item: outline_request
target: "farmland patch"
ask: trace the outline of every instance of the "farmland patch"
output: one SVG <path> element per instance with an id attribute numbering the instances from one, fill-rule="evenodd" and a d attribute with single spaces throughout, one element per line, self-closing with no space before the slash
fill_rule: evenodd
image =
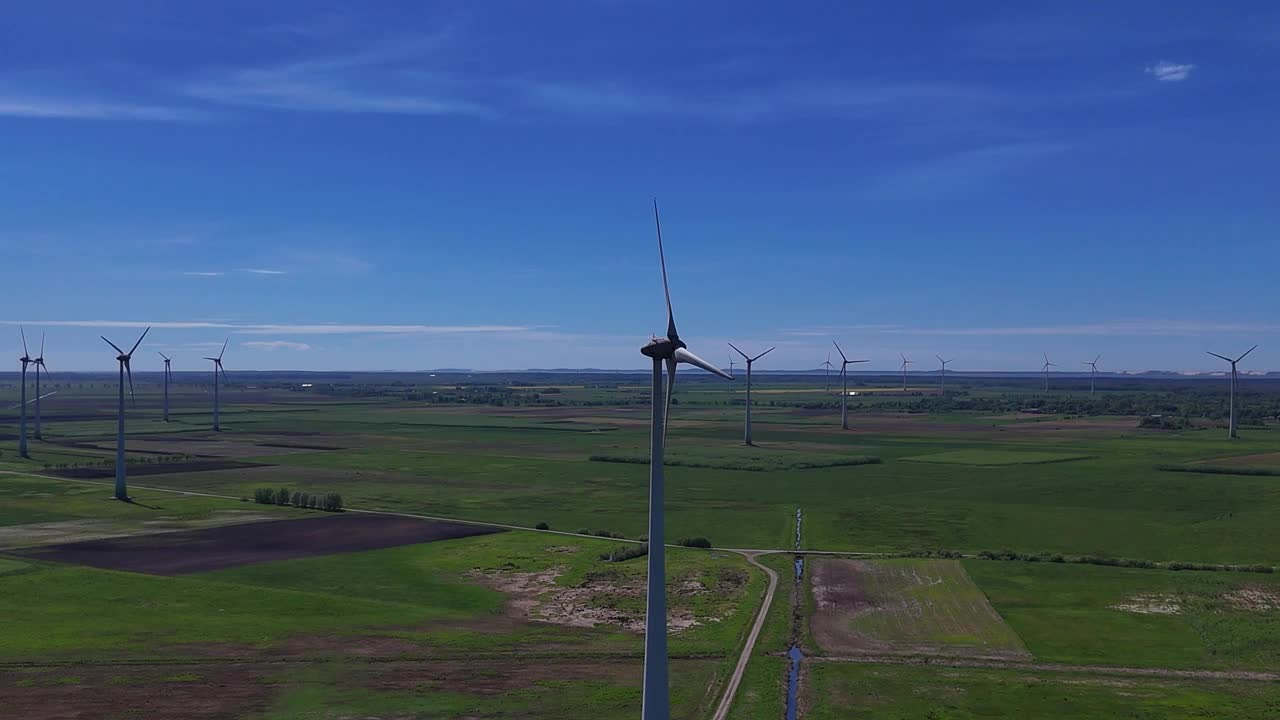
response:
<path id="1" fill-rule="evenodd" d="M 975 449 L 966 449 L 919 456 L 902 458 L 903 461 L 978 466 L 1005 466 L 1025 464 L 1040 464 L 1064 462 L 1087 459 L 1089 455 L 1038 451 L 1022 451 Z"/>

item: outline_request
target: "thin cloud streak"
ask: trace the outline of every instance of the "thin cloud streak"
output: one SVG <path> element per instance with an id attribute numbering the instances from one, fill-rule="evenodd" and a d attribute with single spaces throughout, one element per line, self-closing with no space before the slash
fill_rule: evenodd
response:
<path id="1" fill-rule="evenodd" d="M 1145 72 L 1155 77 L 1158 81 L 1165 82 L 1180 82 L 1186 79 L 1192 71 L 1196 68 L 1196 64 L 1186 63 L 1174 63 L 1163 61 L 1147 66 Z"/>
<path id="2" fill-rule="evenodd" d="M 220 271 L 216 272 L 208 271 L 186 271 L 181 273 L 186 276 L 215 277 L 222 276 L 226 273 Z"/>
<path id="3" fill-rule="evenodd" d="M 205 114 L 192 109 L 116 101 L 104 101 L 88 97 L 74 97 L 58 98 L 0 94 L 0 117 L 11 117 L 37 119 L 121 120 L 163 121 L 189 121 L 201 119 Z"/>
<path id="4" fill-rule="evenodd" d="M 1260 323 L 1215 323 L 1195 321 L 1147 321 L 1138 320 L 1096 323 L 1035 326 L 933 328 L 912 327 L 897 325 L 869 326 L 840 326 L 786 329 L 783 334 L 798 336 L 823 336 L 845 331 L 879 332 L 898 335 L 937 336 L 1201 336 L 1237 333 L 1271 334 L 1280 332 L 1280 324 Z"/>
<path id="5" fill-rule="evenodd" d="M 309 351 L 313 347 L 306 343 L 278 340 L 275 341 L 251 341 L 241 343 L 241 346 L 253 350 L 261 350 L 271 352 L 278 350 Z"/>
<path id="6" fill-rule="evenodd" d="M 505 333 L 535 334 L 534 329 L 529 326 L 515 325 L 462 325 L 458 326 L 440 325 L 389 325 L 333 324 L 297 325 L 279 324 L 244 324 L 196 321 L 132 321 L 96 320 L 0 320 L 0 325 L 13 326 L 106 328 L 201 329 L 215 329 L 247 334 L 288 334 L 311 335 L 362 334 L 396 334 L 417 335 Z"/>
<path id="7" fill-rule="evenodd" d="M 262 275 L 283 275 L 288 273 L 286 271 L 270 269 L 256 268 L 237 268 L 237 271 L 246 273 Z"/>

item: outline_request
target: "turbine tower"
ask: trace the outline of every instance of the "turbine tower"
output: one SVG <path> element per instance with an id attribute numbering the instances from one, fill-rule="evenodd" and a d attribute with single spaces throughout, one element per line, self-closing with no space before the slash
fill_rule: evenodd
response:
<path id="1" fill-rule="evenodd" d="M 903 392 L 907 392 L 907 379 L 908 365 L 914 364 L 914 361 L 908 360 L 903 353 L 899 353 L 902 360 L 901 368 L 903 376 Z"/>
<path id="2" fill-rule="evenodd" d="M 654 199 L 654 213 L 668 318 L 667 335 L 664 339 L 655 337 L 641 349 L 642 354 L 652 359 L 653 368 L 652 383 L 651 447 L 647 573 L 647 596 L 643 688 L 642 693 L 642 716 L 644 720 L 669 720 L 670 710 L 667 640 L 664 531 L 664 461 L 666 422 L 676 378 L 677 363 L 690 364 L 727 379 L 733 377 L 690 352 L 677 333 L 670 297 L 657 203 Z M 664 393 L 663 372 L 664 363 L 668 379 Z"/>
<path id="3" fill-rule="evenodd" d="M 1042 371 L 1044 375 L 1044 391 L 1047 393 L 1049 389 L 1049 368 L 1058 366 L 1048 359 L 1047 354 L 1044 355 L 1045 362 L 1042 367 Z"/>
<path id="4" fill-rule="evenodd" d="M 841 414 L 841 422 L 843 430 L 848 430 L 848 424 L 847 401 L 848 396 L 847 385 L 847 366 L 850 364 L 868 362 L 868 360 L 849 360 L 837 343 L 833 339 L 833 342 L 842 359 L 841 369 L 842 391 Z"/>
<path id="5" fill-rule="evenodd" d="M 935 355 L 941 364 L 941 394 L 945 397 L 945 388 L 946 368 L 947 364 L 954 361 L 954 358 L 945 361 L 940 355 Z"/>
<path id="6" fill-rule="evenodd" d="M 1234 359 L 1215 353 L 1207 353 L 1228 362 L 1231 366 L 1230 381 L 1229 429 L 1229 439 L 1234 439 L 1238 438 L 1235 404 L 1234 398 L 1238 381 L 1237 376 L 1237 364 L 1259 346 L 1255 344 L 1253 347 L 1240 356 Z"/>
<path id="7" fill-rule="evenodd" d="M 831 357 L 829 352 L 826 361 L 822 364 L 824 367 L 824 376 L 825 388 L 824 393 L 829 394 L 830 387 L 829 376 L 829 372 L 832 367 Z"/>
<path id="8" fill-rule="evenodd" d="M 1093 362 L 1086 361 L 1082 363 L 1091 367 L 1090 381 L 1090 397 L 1093 397 L 1095 389 L 1095 384 L 1096 376 L 1098 371 L 1097 366 L 1099 360 L 1102 354 L 1098 354 L 1095 359 Z"/>
<path id="9" fill-rule="evenodd" d="M 19 358 L 21 365 L 21 372 L 20 381 L 21 385 L 20 400 L 21 405 L 20 418 L 19 453 L 22 458 L 29 458 L 27 440 L 26 391 L 27 387 L 25 379 L 28 366 L 35 361 L 30 357 L 25 340 L 25 330 L 20 326 L 23 348 L 23 355 Z"/>
<path id="10" fill-rule="evenodd" d="M 169 387 L 171 379 L 171 359 L 162 353 L 157 353 L 163 358 L 164 370 L 163 420 L 166 424 L 170 420 L 169 413 Z"/>
<path id="11" fill-rule="evenodd" d="M 119 396 L 117 430 L 116 473 L 114 496 L 117 500 L 128 502 L 130 499 L 127 493 L 125 455 L 125 410 L 124 391 L 126 374 L 128 378 L 130 397 L 133 401 L 133 389 L 131 377 L 130 363 L 132 355 L 150 330 L 148 326 L 130 351 L 126 353 L 104 336 L 100 336 L 119 353 L 116 359 L 119 363 Z"/>
<path id="12" fill-rule="evenodd" d="M 746 360 L 746 404 L 744 438 L 744 445 L 753 446 L 752 434 L 751 415 L 752 404 L 751 403 L 751 391 L 752 367 L 755 362 L 776 348 L 772 347 L 755 357 L 751 357 L 747 355 L 731 343 L 728 345 L 732 348 Z"/>
<path id="13" fill-rule="evenodd" d="M 40 379 L 42 370 L 47 377 L 47 369 L 43 355 L 45 340 L 44 334 L 42 333 L 39 356 L 31 361 L 35 366 L 35 396 L 34 403 L 35 407 L 34 420 L 34 436 L 36 439 L 43 440 L 42 432 L 41 409 L 41 394 Z"/>
<path id="14" fill-rule="evenodd" d="M 213 416 L 213 430 L 216 432 L 220 431 L 219 413 L 220 409 L 219 392 L 219 371 L 221 371 L 223 380 L 227 380 L 222 364 L 222 358 L 230 338 L 227 338 L 224 343 L 218 357 L 205 357 L 204 359 L 212 361 L 214 365 L 213 371 L 214 375 L 214 393 Z"/>

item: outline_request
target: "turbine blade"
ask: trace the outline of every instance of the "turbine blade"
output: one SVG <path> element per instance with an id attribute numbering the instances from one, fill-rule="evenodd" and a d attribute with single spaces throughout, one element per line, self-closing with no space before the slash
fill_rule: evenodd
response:
<path id="1" fill-rule="evenodd" d="M 132 382 L 130 364 L 127 359 L 122 361 L 128 378 L 130 397 L 132 403 L 136 406 L 136 399 L 134 396 L 134 390 Z"/>
<path id="2" fill-rule="evenodd" d="M 46 334 L 42 333 L 40 347 L 40 351 L 39 358 L 43 359 L 43 354 L 45 343 L 45 335 Z"/>
<path id="3" fill-rule="evenodd" d="M 776 349 L 776 346 L 770 348 L 759 355 L 752 359 L 752 362 L 758 360 L 769 353 Z"/>
<path id="4" fill-rule="evenodd" d="M 847 358 L 838 344 L 833 339 L 833 345 L 834 345 L 844 361 L 847 362 Z"/>
<path id="5" fill-rule="evenodd" d="M 668 337 L 673 339 L 678 337 L 675 324 L 665 263 L 665 255 L 663 245 L 658 208 L 656 197 L 653 201 L 656 229 L 660 255 L 660 262 L 662 273 L 664 292 L 668 314 Z"/>
<path id="6" fill-rule="evenodd" d="M 1258 346 L 1256 343 L 1255 345 L 1238 358 L 1236 359 L 1236 363 L 1242 360 L 1249 354 L 1255 350 Z"/>
<path id="7" fill-rule="evenodd" d="M 157 351 L 157 354 L 161 356 L 165 361 L 166 363 L 170 361 L 171 359 L 163 354 L 162 352 Z"/>
<path id="8" fill-rule="evenodd" d="M 690 364 L 701 368 L 726 379 L 733 380 L 733 376 L 726 373 L 722 370 L 707 362 L 684 348 L 677 348 L 673 355 L 672 362 Z"/>
<path id="9" fill-rule="evenodd" d="M 229 336 L 225 341 L 219 354 L 218 359 L 221 360 L 225 351 L 227 344 L 229 341 Z"/>
<path id="10" fill-rule="evenodd" d="M 1216 353 L 1205 351 L 1209 354 L 1213 356 L 1228 362 L 1236 362 L 1229 358 Z"/>
<path id="11" fill-rule="evenodd" d="M 20 333 L 22 338 L 23 350 L 23 356 L 25 357 L 29 356 L 29 354 L 25 340 L 25 333 L 24 328 L 20 325 Z"/>
<path id="12" fill-rule="evenodd" d="M 125 353 L 121 349 L 109 340 L 104 336 L 100 336 L 104 341 L 116 350 L 119 354 L 123 355 Z"/>
<path id="13" fill-rule="evenodd" d="M 940 362 L 944 364 L 948 361 L 943 360 L 940 355 L 935 355 Z"/>
<path id="14" fill-rule="evenodd" d="M 676 376 L 676 368 L 677 360 L 673 357 L 665 359 L 665 363 L 667 375 L 667 383 L 665 397 L 665 402 L 663 428 L 663 445 L 665 449 L 667 430 L 670 423 L 670 408 L 673 395 Z"/>
<path id="15" fill-rule="evenodd" d="M 740 355 L 746 359 L 750 360 L 749 356 L 748 356 L 742 351 L 731 343 L 727 344 L 736 351 Z"/>
<path id="16" fill-rule="evenodd" d="M 220 363 L 217 368 L 221 371 L 225 386 L 226 385 L 230 385 L 229 379 L 226 373 L 224 367 L 223 369 Z"/>
<path id="17" fill-rule="evenodd" d="M 851 364 L 862 363 L 869 362 L 869 360 L 865 359 L 861 359 L 857 360 L 847 361 Z"/>
<path id="18" fill-rule="evenodd" d="M 1100 352 L 1096 357 L 1094 363 L 1095 364 L 1100 360 L 1101 356 Z"/>
<path id="19" fill-rule="evenodd" d="M 148 326 L 128 354 L 130 357 L 143 340 L 151 328 Z"/>

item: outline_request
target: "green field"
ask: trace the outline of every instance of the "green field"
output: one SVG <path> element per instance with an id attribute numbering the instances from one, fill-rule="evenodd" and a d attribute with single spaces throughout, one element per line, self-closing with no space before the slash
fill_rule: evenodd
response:
<path id="1" fill-rule="evenodd" d="M 17 711 L 90 697 L 121 706 L 158 697 L 239 717 L 631 717 L 637 714 L 644 559 L 606 564 L 599 554 L 622 546 L 619 540 L 514 531 L 492 535 L 164 577 L 0 557 L 0 608 L 12 628 L 0 643 L 0 701 Z M 961 384 L 947 407 L 925 387 L 904 395 L 887 386 L 855 398 L 849 432 L 841 432 L 831 397 L 798 380 L 761 382 L 753 448 L 741 446 L 741 395 L 723 386 L 693 381 L 679 389 L 670 427 L 666 541 L 699 536 L 722 548 L 792 549 L 797 507 L 803 511 L 801 549 L 901 554 L 925 551 L 1022 553 L 1203 563 L 1280 565 L 1280 484 L 1262 471 L 1280 454 L 1280 437 L 1266 424 L 1249 425 L 1235 444 L 1203 418 L 1176 432 L 1142 430 L 1137 417 L 1115 409 L 1157 403 L 1215 408 L 1216 396 L 1159 391 L 1042 396 L 1033 388 Z M 159 423 L 145 380 L 130 419 L 131 505 L 108 500 L 114 444 L 113 385 L 64 388 L 46 407 L 45 441 L 32 441 L 32 459 L 18 458 L 12 440 L 0 442 L 0 550 L 303 516 L 303 511 L 248 502 L 258 487 L 341 493 L 348 507 L 641 539 L 647 530 L 648 387 L 611 378 L 495 382 L 456 377 L 412 387 L 389 375 L 385 385 L 355 385 L 337 378 L 329 396 L 280 387 L 228 388 L 221 434 L 208 432 L 208 397 L 198 385 L 175 393 L 175 423 Z M 1165 716 L 1258 717 L 1275 701 L 1267 682 L 1190 678 L 1161 706 L 1156 695 L 1173 680 L 1129 674 L 1132 669 L 1244 672 L 1280 668 L 1280 574 L 1170 571 L 1045 562 L 935 559 L 809 558 L 802 584 L 794 586 L 789 554 L 760 556 L 782 579 L 729 717 L 777 718 L 786 699 L 787 648 L 804 647 L 802 717 Z M 672 685 L 679 717 L 708 718 L 741 646 L 766 580 L 736 552 L 680 550 L 670 552 Z M 883 661 L 892 657 L 929 659 L 936 673 Z M 822 572 L 837 566 L 848 571 L 829 597 Z M 1098 668 L 1070 673 L 1014 667 L 1015 663 Z M 1167 472 L 1171 467 L 1240 469 L 1240 473 Z M 1019 397 L 1040 412 L 1015 412 Z M 164 464 L 179 455 L 200 466 Z M 1001 667 L 961 667 L 978 659 Z"/>

